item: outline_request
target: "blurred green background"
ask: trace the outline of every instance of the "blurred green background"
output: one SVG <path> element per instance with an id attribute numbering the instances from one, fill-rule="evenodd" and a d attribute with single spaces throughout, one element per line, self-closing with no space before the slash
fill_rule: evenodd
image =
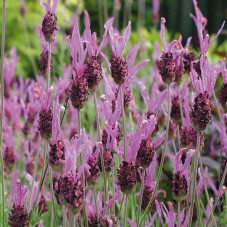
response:
<path id="1" fill-rule="evenodd" d="M 132 27 L 133 31 L 131 40 L 132 44 L 142 40 L 145 44 L 146 57 L 149 57 L 153 49 L 152 48 L 154 41 L 160 41 L 159 36 L 159 22 L 156 24 L 153 19 L 153 15 L 152 0 L 89 0 L 59 0 L 59 6 L 56 13 L 58 20 L 58 24 L 60 28 L 58 36 L 57 48 L 54 52 L 54 73 L 59 77 L 62 72 L 62 65 L 68 64 L 68 53 L 66 43 L 64 39 L 72 21 L 73 15 L 76 11 L 81 21 L 81 30 L 83 27 L 83 10 L 86 9 L 90 15 L 92 30 L 99 34 L 102 33 L 102 24 L 106 17 L 115 16 L 115 26 L 120 30 L 126 26 L 128 20 L 132 20 Z M 31 61 L 31 56 L 35 61 L 35 65 L 37 65 L 39 56 L 41 52 L 38 29 L 41 17 L 44 12 L 40 5 L 38 0 L 25 0 L 26 10 L 26 14 L 24 18 L 20 15 L 20 7 L 19 0 L 6 0 L 6 54 L 12 46 L 16 46 L 17 52 L 19 59 L 19 63 L 17 67 L 17 75 L 22 75 L 25 77 L 34 77 L 34 72 Z M 193 4 L 191 0 L 160 0 L 160 6 L 159 17 L 166 17 L 166 26 L 169 32 L 169 39 L 175 38 L 182 34 L 184 44 L 188 36 L 194 37 L 192 42 L 195 46 L 196 34 L 196 28 L 193 21 L 189 15 L 190 12 L 194 14 Z M 227 19 L 227 0 L 198 0 L 198 5 L 204 15 L 208 20 L 207 31 L 211 34 L 216 33 L 222 24 L 222 21 Z M 218 49 L 216 44 L 213 53 L 220 57 L 226 56 L 227 43 L 226 38 L 227 31 L 225 26 L 224 30 L 218 40 Z M 30 44 L 29 44 L 25 33 L 26 28 Z M 1 6 L 2 11 L 2 1 Z"/>

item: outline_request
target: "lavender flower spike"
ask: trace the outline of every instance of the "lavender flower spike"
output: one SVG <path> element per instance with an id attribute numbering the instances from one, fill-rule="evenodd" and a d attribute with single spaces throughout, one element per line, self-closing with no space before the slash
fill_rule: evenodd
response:
<path id="1" fill-rule="evenodd" d="M 18 176 L 19 172 L 17 171 L 13 173 L 12 178 L 12 183 L 11 192 L 13 203 L 13 207 L 9 215 L 9 224 L 11 227 L 20 226 L 28 227 L 29 225 L 29 216 L 25 207 L 25 197 L 28 191 L 28 189 L 27 187 L 23 187 L 21 182 L 18 178 Z"/>
<path id="2" fill-rule="evenodd" d="M 58 0 L 53 0 L 53 5 L 51 8 L 51 0 L 47 0 L 47 2 L 45 2 L 41 0 L 39 0 L 40 4 L 46 13 L 46 14 L 42 19 L 42 31 L 45 38 L 47 42 L 52 42 L 55 38 L 56 37 L 58 28 L 57 27 L 57 17 L 55 16 L 56 8 L 57 10 Z"/>
<path id="3" fill-rule="evenodd" d="M 131 30 L 131 22 L 129 22 L 127 27 L 123 35 L 121 36 L 114 32 L 112 25 L 109 30 L 110 37 L 111 43 L 111 47 L 113 54 L 113 58 L 111 62 L 111 70 L 112 76 L 116 84 L 120 85 L 124 83 L 126 79 L 128 74 L 127 63 L 125 59 L 123 58 L 122 54 L 124 49 L 126 45 L 126 43 L 130 36 Z"/>

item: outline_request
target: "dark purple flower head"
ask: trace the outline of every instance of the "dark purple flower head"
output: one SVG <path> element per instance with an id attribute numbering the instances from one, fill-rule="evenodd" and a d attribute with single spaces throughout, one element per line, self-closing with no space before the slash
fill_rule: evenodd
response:
<path id="1" fill-rule="evenodd" d="M 26 8 L 24 2 L 24 0 L 19 0 L 20 4 L 20 13 L 22 17 L 25 17 L 26 13 Z"/>
<path id="2" fill-rule="evenodd" d="M 184 174 L 179 171 L 176 174 L 175 172 L 174 178 L 172 182 L 172 190 L 173 196 L 175 200 L 180 201 L 184 200 L 188 190 L 188 187 L 186 179 L 184 175 Z"/>
<path id="3" fill-rule="evenodd" d="M 49 156 L 47 161 L 50 166 L 56 171 L 60 171 L 65 165 L 65 153 L 64 142 L 59 140 L 60 141 L 58 141 L 54 143 L 50 144 L 50 147 Z"/>
<path id="4" fill-rule="evenodd" d="M 154 148 L 154 146 L 150 139 L 143 139 L 142 141 L 141 139 L 140 147 L 137 153 L 137 160 L 141 167 L 142 166 L 144 168 L 150 167 L 149 166 L 153 159 L 155 151 Z"/>
<path id="5" fill-rule="evenodd" d="M 70 99 L 74 108 L 79 109 L 83 108 L 87 101 L 89 92 L 88 91 L 88 84 L 87 80 L 83 75 L 86 68 L 85 61 L 86 56 L 87 52 L 87 47 L 84 51 L 82 40 L 79 33 L 79 27 L 78 22 L 76 22 L 73 31 L 71 42 L 67 38 L 67 43 L 71 54 L 72 60 L 72 65 L 74 70 L 72 83 L 71 84 Z"/>
<path id="6" fill-rule="evenodd" d="M 86 179 L 89 185 L 90 184 L 96 184 L 98 181 L 100 173 L 100 169 L 99 165 L 98 158 L 94 157 L 96 156 L 91 156 L 88 161 L 87 166 L 88 164 L 89 169 L 86 173 Z"/>
<path id="7" fill-rule="evenodd" d="M 118 184 L 120 188 L 123 193 L 128 194 L 132 192 L 134 187 L 136 183 L 136 173 L 134 164 L 132 162 L 124 161 L 123 161 L 118 171 Z"/>
<path id="8" fill-rule="evenodd" d="M 172 48 L 175 46 L 181 51 L 183 49 L 181 44 L 180 41 L 176 40 L 172 41 L 169 45 L 166 41 L 164 36 L 165 28 L 165 22 L 166 22 L 165 18 L 161 18 L 161 29 L 160 34 L 164 49 L 163 53 L 160 59 L 158 66 L 160 75 L 161 75 L 163 82 L 169 84 L 172 82 L 174 82 L 178 72 L 177 64 L 175 55 L 179 55 L 178 51 Z"/>
<path id="9" fill-rule="evenodd" d="M 113 53 L 113 57 L 111 63 L 111 67 L 110 67 L 112 75 L 113 78 L 116 84 L 120 85 L 124 83 L 128 75 L 128 70 L 127 61 L 123 58 L 122 54 L 125 47 L 126 43 L 130 36 L 131 28 L 131 22 L 129 22 L 127 27 L 123 35 L 124 36 L 120 36 L 115 32 L 114 31 L 112 25 L 109 30 L 109 31 L 111 43 L 111 48 Z"/>
<path id="10" fill-rule="evenodd" d="M 193 86 L 195 89 L 197 93 L 197 95 L 194 101 L 193 107 L 191 113 L 191 119 L 193 124 L 196 129 L 200 131 L 205 130 L 205 129 L 210 121 L 212 116 L 211 115 L 211 103 L 210 96 L 212 92 L 219 72 L 217 68 L 211 63 L 208 62 L 207 58 L 201 56 L 200 59 L 201 77 L 198 77 L 198 75 L 195 70 L 191 67 L 191 73 L 190 73 L 192 81 Z"/>
<path id="11" fill-rule="evenodd" d="M 103 152 L 104 166 L 106 173 L 112 172 L 111 171 L 114 166 L 114 161 L 112 153 L 110 151 L 104 150 Z M 101 158 L 100 156 L 99 158 L 99 165 L 100 171 L 102 171 Z"/>
<path id="12" fill-rule="evenodd" d="M 96 33 L 91 33 L 90 25 L 90 21 L 88 13 L 84 10 L 85 18 L 85 23 L 86 27 L 84 33 L 84 37 L 86 41 L 86 44 L 89 56 L 87 59 L 86 66 L 83 76 L 87 79 L 89 89 L 94 90 L 95 90 L 98 85 L 103 78 L 101 61 L 99 55 L 102 50 L 104 47 L 107 41 L 107 34 L 109 29 L 113 22 L 113 18 L 110 19 L 104 24 L 105 32 L 99 48 L 96 43 L 97 40 Z"/>
<path id="13" fill-rule="evenodd" d="M 43 2 L 42 0 L 39 0 L 40 4 L 46 13 L 45 17 L 44 15 L 41 22 L 42 24 L 42 31 L 46 41 L 48 42 L 52 42 L 56 37 L 58 29 L 57 26 L 57 17 L 55 16 L 56 8 L 57 10 L 58 0 L 53 0 L 53 5 L 51 8 L 51 0 L 47 0 L 47 2 Z"/>
<path id="14" fill-rule="evenodd" d="M 186 71 L 189 75 L 190 71 L 190 67 L 192 62 L 196 60 L 196 55 L 193 51 L 187 50 L 186 50 L 183 55 L 183 60 L 185 73 Z"/>
<path id="15" fill-rule="evenodd" d="M 26 207 L 25 209 L 24 205 L 19 206 L 15 206 L 15 203 L 9 214 L 9 219 L 8 224 L 12 227 L 29 227 L 29 214 L 27 212 Z"/>

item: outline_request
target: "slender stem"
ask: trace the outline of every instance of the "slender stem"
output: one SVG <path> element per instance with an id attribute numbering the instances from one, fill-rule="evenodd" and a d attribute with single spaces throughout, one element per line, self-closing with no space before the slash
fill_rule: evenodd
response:
<path id="1" fill-rule="evenodd" d="M 67 216 L 66 213 L 66 208 L 64 204 L 63 207 L 63 227 L 66 227 L 67 224 L 66 223 Z"/>
<path id="2" fill-rule="evenodd" d="M 51 67 L 50 69 L 51 61 L 51 44 L 52 43 L 48 42 L 48 58 L 47 73 L 47 91 L 49 89 L 51 78 Z"/>
<path id="3" fill-rule="evenodd" d="M 112 168 L 112 187 L 113 193 L 113 197 L 115 197 L 115 180 L 114 176 L 115 176 L 114 172 L 114 168 Z M 113 213 L 114 217 L 116 212 L 115 211 L 115 205 L 113 205 Z M 115 155 L 114 154 L 114 156 L 115 156 Z"/>
<path id="4" fill-rule="evenodd" d="M 178 227 L 180 227 L 180 210 L 181 212 L 180 205 L 180 201 L 178 201 Z"/>
<path id="5" fill-rule="evenodd" d="M 108 200 L 107 183 L 106 173 L 105 171 L 104 160 L 103 154 L 103 150 L 101 147 L 101 164 L 103 176 L 104 184 L 104 188 L 105 198 L 104 205 Z M 101 142 L 101 138 L 100 123 L 98 110 L 98 106 L 97 101 L 96 92 L 94 92 L 93 97 L 94 97 L 94 101 L 96 114 L 96 118 L 98 134 L 98 141 Z"/>
<path id="6" fill-rule="evenodd" d="M 183 110 L 181 97 L 180 93 L 180 89 L 178 86 L 178 96 L 180 108 L 181 121 L 183 128 L 184 126 L 184 121 L 183 118 L 184 120 L 183 115 Z"/>
<path id="7" fill-rule="evenodd" d="M 85 197 L 86 199 L 86 190 L 85 179 L 84 172 L 83 170 L 82 177 L 82 181 L 84 192 L 84 213 L 85 225 L 86 227 L 88 226 L 88 222 L 86 210 Z M 78 109 L 78 124 L 79 138 L 81 134 L 81 116 L 80 109 Z M 80 165 L 82 164 L 83 156 L 82 152 L 80 155 Z"/>
<path id="8" fill-rule="evenodd" d="M 33 217 L 32 215 L 35 210 L 37 203 L 39 194 L 42 188 L 46 174 L 47 173 L 48 165 L 46 163 L 46 150 L 47 142 L 45 139 L 44 147 L 43 162 L 41 173 L 41 177 L 40 179 L 39 186 L 35 201 L 33 205 L 33 207 L 30 214 L 32 214 L 29 216 Z"/>
<path id="9" fill-rule="evenodd" d="M 173 143 L 174 153 L 176 156 L 177 152 L 176 145 L 174 140 L 173 138 Z"/>
<path id="10" fill-rule="evenodd" d="M 205 193 L 207 200 L 208 204 L 211 214 L 212 218 L 214 222 L 214 226 L 217 227 L 217 226 L 214 216 L 210 202 L 210 200 L 207 188 L 206 181 L 203 169 L 203 167 L 200 154 L 199 153 L 199 158 L 200 168 L 202 175 L 203 181 L 205 192 Z"/>
<path id="11" fill-rule="evenodd" d="M 62 126 L 65 115 L 66 111 L 66 106 L 62 116 L 60 124 L 60 128 Z"/>
<path id="12" fill-rule="evenodd" d="M 50 181 L 51 193 L 51 197 L 52 201 L 51 206 L 52 207 L 51 210 L 51 216 L 53 215 L 55 223 L 55 226 L 58 226 L 56 214 L 55 205 L 54 196 L 53 181 L 53 175 L 52 170 L 50 167 L 49 173 Z"/>
<path id="13" fill-rule="evenodd" d="M 186 213 L 188 213 L 189 206 L 190 202 L 191 189 L 192 183 L 192 170 L 191 166 L 189 166 L 190 176 L 189 190 L 188 193 L 187 202 Z M 193 167 L 194 160 L 194 156 L 192 159 L 192 165 Z"/>
<path id="14" fill-rule="evenodd" d="M 141 220 L 139 226 L 143 224 L 142 223 L 148 212 L 151 204 L 153 201 L 156 193 L 158 189 L 159 184 L 162 172 L 164 161 L 165 155 L 167 148 L 168 135 L 169 131 L 170 113 L 170 87 L 168 84 L 168 110 L 167 121 L 166 132 L 164 144 L 164 149 L 162 155 L 159 169 L 157 178 L 156 180 L 156 184 L 154 190 L 152 194 L 152 196 L 145 210 Z"/>
<path id="15" fill-rule="evenodd" d="M 144 185 L 145 171 L 145 169 L 143 169 L 142 174 L 141 188 L 140 193 L 140 198 L 139 205 L 138 210 L 139 208 L 138 213 L 137 222 L 137 226 L 139 226 L 139 222 L 141 210 L 142 204 L 143 193 Z"/>
<path id="16" fill-rule="evenodd" d="M 196 183 L 197 174 L 198 160 L 199 155 L 200 139 L 200 133 L 198 130 L 197 137 L 196 151 L 195 158 L 194 166 L 193 175 L 193 188 L 192 195 L 191 206 L 190 211 L 189 226 L 191 226 L 192 218 L 193 211 L 195 199 Z"/>
<path id="17" fill-rule="evenodd" d="M 36 76 L 38 74 L 37 69 L 35 62 L 34 57 L 32 53 L 31 43 L 30 43 L 27 27 L 25 17 L 22 17 L 23 23 L 25 34 L 26 41 L 28 46 L 29 52 L 29 58 L 32 65 L 33 71 Z"/>
<path id="18" fill-rule="evenodd" d="M 219 202 L 220 198 L 220 194 L 223 188 L 224 183 L 227 172 L 227 164 L 226 164 L 223 175 L 222 176 L 221 183 L 219 187 L 218 194 L 215 199 L 215 201 L 213 207 L 213 211 L 214 213 L 215 209 Z M 211 219 L 211 213 L 207 222 L 206 227 L 208 227 L 208 225 Z"/>
<path id="19" fill-rule="evenodd" d="M 4 191 L 5 193 L 4 186 L 5 186 L 4 179 L 4 163 L 2 153 L 3 155 L 2 139 L 3 127 L 3 123 L 4 105 L 4 78 L 3 69 L 4 59 L 5 41 L 5 17 L 6 13 L 5 6 L 6 8 L 5 1 L 6 0 L 3 0 L 2 15 L 2 31 L 1 50 L 1 60 L 0 64 L 1 76 L 1 109 L 0 128 L 0 149 L 1 147 L 0 155 L 1 173 L 1 189 L 2 195 L 1 193 L 2 199 L 2 212 L 0 208 L 0 213 L 2 213 L 2 214 L 2 219 L 0 214 L 0 217 L 2 221 L 2 226 L 4 227 L 5 225 L 5 214 L 4 216 L 5 208 L 5 204 Z"/>
<path id="20" fill-rule="evenodd" d="M 202 221 L 203 218 L 201 214 L 200 201 L 199 203 L 200 198 L 199 200 L 197 190 L 195 190 L 195 201 L 197 213 L 197 216 L 199 224 L 197 225 L 202 226 L 203 226 L 203 219 Z"/>
<path id="21" fill-rule="evenodd" d="M 118 223 L 118 221 L 120 217 L 122 208 L 125 195 L 124 193 L 121 200 L 120 208 L 118 214 L 116 223 Z"/>
<path id="22" fill-rule="evenodd" d="M 95 200 L 96 216 L 98 225 L 99 226 L 100 226 L 99 223 L 99 216 L 97 204 L 97 197 L 95 185 L 93 183 L 94 200 Z"/>
<path id="23" fill-rule="evenodd" d="M 130 123 L 131 130 L 133 133 L 134 129 L 132 117 L 132 113 L 133 112 L 129 111 L 129 115 Z"/>
<path id="24" fill-rule="evenodd" d="M 126 131 L 125 118 L 124 103 L 124 98 L 122 89 L 122 85 L 119 86 L 120 90 L 120 96 L 121 104 L 122 116 L 123 132 L 123 138 L 124 154 L 124 160 L 126 156 L 126 142 L 125 144 L 126 136 Z"/>
<path id="25" fill-rule="evenodd" d="M 125 227 L 126 221 L 127 211 L 128 199 L 128 195 L 126 195 L 125 209 L 124 212 L 123 225 L 123 227 Z"/>
<path id="26" fill-rule="evenodd" d="M 39 161 L 40 149 L 41 136 L 39 135 L 38 143 L 38 147 L 36 153 L 36 157 L 33 176 L 32 182 L 31 189 L 32 192 L 34 184 L 37 172 L 38 166 Z M 29 204 L 29 209 L 27 210 L 30 210 L 30 204 L 32 193 L 30 193 Z"/>

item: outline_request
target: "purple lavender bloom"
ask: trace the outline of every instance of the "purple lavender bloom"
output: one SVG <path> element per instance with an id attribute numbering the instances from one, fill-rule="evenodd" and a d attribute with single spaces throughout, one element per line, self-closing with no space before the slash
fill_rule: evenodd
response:
<path id="1" fill-rule="evenodd" d="M 41 55 L 40 55 L 38 67 L 42 76 L 43 76 L 47 75 L 48 59 L 48 46 L 45 42 L 45 38 L 41 29 L 42 28 L 38 28 L 40 29 L 40 40 L 42 51 Z M 53 58 L 51 55 L 50 66 L 50 71 L 54 70 L 53 69 Z M 51 41 L 51 50 L 53 50 L 55 46 L 56 39 L 54 39 L 52 43 Z"/>
<path id="2" fill-rule="evenodd" d="M 79 109 L 83 108 L 87 101 L 89 92 L 88 91 L 88 85 L 87 81 L 83 76 L 85 69 L 86 69 L 85 60 L 87 53 L 87 47 L 84 51 L 82 40 L 79 33 L 79 26 L 77 21 L 74 26 L 71 42 L 67 38 L 67 43 L 69 48 L 72 59 L 72 66 L 74 70 L 72 83 L 71 86 L 70 99 L 74 108 Z"/>
<path id="3" fill-rule="evenodd" d="M 196 71 L 191 66 L 191 72 L 190 74 L 193 86 L 195 89 L 197 93 L 197 95 L 194 101 L 193 107 L 190 115 L 191 117 L 192 122 L 194 126 L 198 131 L 202 131 L 206 129 L 207 125 L 210 121 L 212 117 L 211 114 L 211 101 L 210 96 L 213 90 L 218 74 L 217 70 L 213 64 L 208 62 L 208 60 L 203 56 L 201 56 L 200 61 L 201 77 L 199 77 Z"/>
<path id="4" fill-rule="evenodd" d="M 100 57 L 100 53 L 103 49 L 105 45 L 107 42 L 107 34 L 109 30 L 110 26 L 112 26 L 113 22 L 113 18 L 109 19 L 105 24 L 104 26 L 105 30 L 102 41 L 99 47 L 98 47 L 96 43 L 97 41 L 96 33 L 91 33 L 90 25 L 90 21 L 88 13 L 85 10 L 85 23 L 86 27 L 84 33 L 84 39 L 85 37 L 89 58 L 88 56 L 86 63 L 86 67 L 83 76 L 87 80 L 89 89 L 94 90 L 95 90 L 98 85 L 103 78 L 102 73 L 103 75 L 102 68 Z"/>
<path id="5" fill-rule="evenodd" d="M 122 54 L 124 49 L 126 45 L 127 40 L 130 38 L 131 28 L 131 22 L 129 22 L 127 27 L 123 35 L 121 36 L 115 32 L 112 26 L 110 27 L 109 31 L 111 43 L 111 48 L 113 53 L 113 57 L 111 63 L 111 70 L 112 76 L 116 84 L 120 85 L 124 83 L 127 77 L 128 73 L 127 61 L 123 58 Z"/>
<path id="6" fill-rule="evenodd" d="M 172 41 L 170 44 L 167 43 L 164 36 L 165 28 L 165 22 L 166 22 L 165 18 L 162 17 L 161 20 L 161 28 L 160 35 L 163 45 L 164 50 L 163 54 L 160 59 L 158 67 L 159 67 L 159 72 L 162 78 L 163 82 L 168 84 L 175 81 L 175 80 L 177 73 L 177 69 L 176 60 L 174 57 L 174 56 L 177 52 L 176 50 L 172 50 L 172 49 L 174 46 L 175 45 L 178 49 L 183 50 L 181 43 L 177 40 Z"/>
<path id="7" fill-rule="evenodd" d="M 13 203 L 13 207 L 9 215 L 9 225 L 12 227 L 21 226 L 28 227 L 29 225 L 29 216 L 26 209 L 25 204 L 25 198 L 28 191 L 28 188 L 22 185 L 21 181 L 18 178 L 18 171 L 16 171 L 12 176 L 12 181 L 11 194 Z"/>
<path id="8" fill-rule="evenodd" d="M 25 17 L 26 13 L 26 7 L 24 3 L 24 0 L 19 0 L 20 6 L 20 13 L 22 17 Z"/>
<path id="9" fill-rule="evenodd" d="M 41 23 L 42 25 L 42 31 L 45 38 L 47 42 L 52 42 L 56 37 L 58 29 L 57 26 L 57 18 L 55 15 L 58 3 L 58 0 L 53 0 L 53 5 L 51 8 L 51 0 L 47 0 L 46 4 L 44 1 L 40 0 L 39 0 L 40 4 L 46 13 L 46 15 L 42 17 Z"/>
<path id="10" fill-rule="evenodd" d="M 47 161 L 50 166 L 57 171 L 61 170 L 65 165 L 65 153 L 64 140 L 62 140 L 60 139 L 61 135 L 60 136 L 61 131 L 60 124 L 60 111 L 58 97 L 57 95 L 56 101 L 53 102 L 53 111 L 52 130 L 52 143 L 50 144 L 50 148 L 48 160 Z"/>

